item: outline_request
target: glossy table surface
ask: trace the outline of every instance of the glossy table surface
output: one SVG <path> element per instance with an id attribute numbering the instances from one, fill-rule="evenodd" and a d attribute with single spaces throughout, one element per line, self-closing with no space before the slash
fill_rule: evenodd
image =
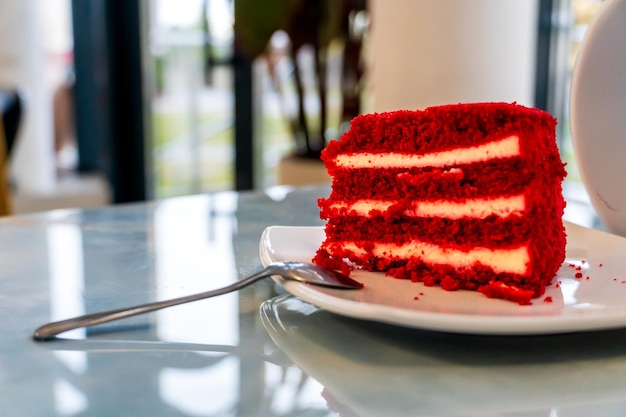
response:
<path id="1" fill-rule="evenodd" d="M 506 337 L 461 335 L 415 330 L 351 319 L 328 313 L 289 295 L 268 279 L 239 292 L 61 335 L 58 340 L 42 343 L 31 340 L 32 331 L 43 323 L 80 314 L 189 294 L 225 285 L 260 268 L 259 241 L 262 231 L 270 225 L 321 225 L 315 200 L 328 194 L 327 186 L 294 189 L 276 188 L 264 192 L 230 193 L 184 197 L 155 202 L 81 210 L 64 210 L 0 219 L 0 317 L 0 408 L 2 416 L 486 416 L 622 416 L 626 407 L 626 330 L 544 336 Z M 584 223 L 592 220 L 575 211 L 575 204 L 568 209 Z"/>

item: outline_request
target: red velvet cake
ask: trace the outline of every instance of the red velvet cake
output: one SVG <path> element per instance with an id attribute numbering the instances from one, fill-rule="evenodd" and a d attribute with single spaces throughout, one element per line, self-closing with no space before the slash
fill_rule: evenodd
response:
<path id="1" fill-rule="evenodd" d="M 524 304 L 543 294 L 564 260 L 566 237 L 562 219 L 565 203 L 562 194 L 562 181 L 566 174 L 555 140 L 556 120 L 544 111 L 506 103 L 478 103 L 431 107 L 421 111 L 400 111 L 357 116 L 351 123 L 350 128 L 339 140 L 331 141 L 321 156 L 333 181 L 330 197 L 319 201 L 321 218 L 327 220 L 325 230 L 326 236 L 313 261 L 318 264 L 348 272 L 356 267 L 371 271 L 383 271 L 390 276 L 422 282 L 428 286 L 438 285 L 447 290 L 465 289 L 478 291 L 489 297 L 505 299 Z"/>

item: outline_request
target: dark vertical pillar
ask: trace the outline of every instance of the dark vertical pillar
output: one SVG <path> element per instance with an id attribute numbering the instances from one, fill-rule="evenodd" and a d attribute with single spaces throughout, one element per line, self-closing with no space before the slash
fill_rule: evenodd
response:
<path id="1" fill-rule="evenodd" d="M 237 30 L 235 30 L 234 53 L 233 61 L 234 79 L 235 147 L 235 188 L 238 190 L 248 190 L 254 187 L 253 130 L 253 106 L 252 63 L 249 57 L 244 54 L 238 46 Z M 235 26 L 237 23 L 237 17 L 240 12 L 238 6 L 239 2 L 235 1 L 234 6 Z"/>
<path id="2" fill-rule="evenodd" d="M 79 171 L 103 171 L 111 184 L 114 203 L 120 203 L 144 200 L 148 198 L 143 104 L 142 50 L 140 0 L 109 1 L 105 0 L 72 0 L 76 83 L 75 89 L 78 151 L 79 150 Z"/>
<path id="3" fill-rule="evenodd" d="M 109 111 L 102 111 L 111 107 L 110 91 L 109 56 L 107 52 L 109 48 L 106 36 L 105 9 L 105 1 L 90 1 L 72 0 L 73 35 L 74 41 L 74 66 L 75 78 L 74 97 L 75 101 L 77 145 L 79 154 L 78 169 L 82 172 L 102 171 L 105 160 L 104 154 L 106 141 L 111 135 L 111 115 Z"/>
<path id="4" fill-rule="evenodd" d="M 538 108 L 548 111 L 550 88 L 549 89 L 551 65 L 553 50 L 552 33 L 553 35 L 553 13 L 554 7 L 553 0 L 539 0 L 538 23 L 538 28 L 535 79 L 535 101 L 534 105 Z"/>
<path id="5" fill-rule="evenodd" d="M 572 24 L 572 13 L 570 0 L 539 0 L 539 18 L 537 54 L 535 106 L 547 111 L 559 121 L 557 128 L 557 140 L 561 146 L 567 135 L 568 116 L 567 109 L 567 103 L 570 78 L 569 57 L 571 46 L 571 41 L 568 34 Z"/>

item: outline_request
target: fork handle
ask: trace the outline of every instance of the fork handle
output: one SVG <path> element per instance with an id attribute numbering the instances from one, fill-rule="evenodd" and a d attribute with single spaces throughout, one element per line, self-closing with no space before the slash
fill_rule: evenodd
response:
<path id="1" fill-rule="evenodd" d="M 51 322 L 41 326 L 36 329 L 33 334 L 33 339 L 37 341 L 48 341 L 52 339 L 57 335 L 61 333 L 79 328 L 86 327 L 147 313 L 173 306 L 187 303 L 228 293 L 238 290 L 271 275 L 266 271 L 260 271 L 260 272 L 221 288 L 177 298 L 110 310 L 87 314 L 59 321 Z"/>

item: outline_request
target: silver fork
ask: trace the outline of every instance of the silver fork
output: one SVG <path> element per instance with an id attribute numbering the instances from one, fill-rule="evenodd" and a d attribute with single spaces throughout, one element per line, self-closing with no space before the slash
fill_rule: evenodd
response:
<path id="1" fill-rule="evenodd" d="M 315 264 L 303 262 L 276 262 L 250 276 L 224 287 L 217 289 L 172 299 L 154 302 L 89 314 L 50 323 L 38 327 L 33 334 L 33 339 L 37 341 L 44 341 L 51 340 L 57 335 L 66 331 L 108 322 L 147 313 L 169 307 L 212 297 L 232 292 L 243 288 L 257 281 L 274 275 L 278 275 L 285 279 L 315 285 L 339 289 L 360 289 L 364 285 L 339 272 L 325 268 Z"/>

